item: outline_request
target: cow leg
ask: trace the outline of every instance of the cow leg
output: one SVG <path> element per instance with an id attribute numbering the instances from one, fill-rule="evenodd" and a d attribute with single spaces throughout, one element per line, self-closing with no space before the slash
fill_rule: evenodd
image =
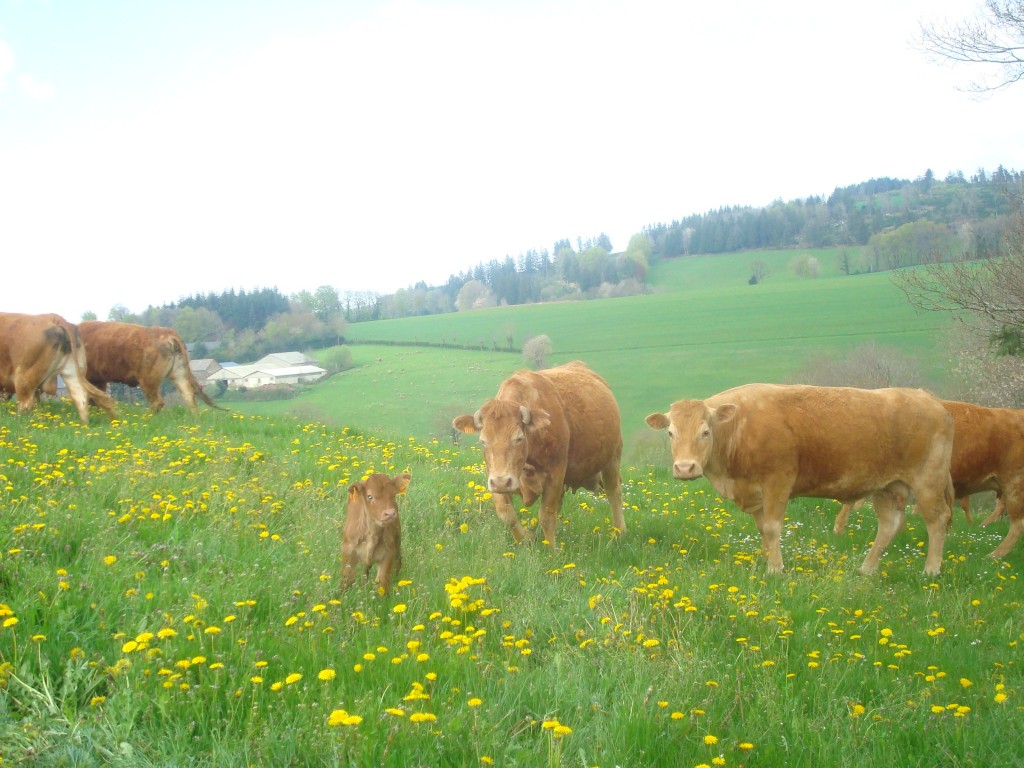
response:
<path id="1" fill-rule="evenodd" d="M 919 499 L 916 508 L 924 521 L 928 534 L 928 547 L 924 571 L 926 575 L 935 576 L 940 573 L 945 539 L 953 511 L 951 507 L 952 496 L 948 500 L 942 496 L 924 491 L 920 493 L 915 488 L 915 495 Z"/>
<path id="2" fill-rule="evenodd" d="M 1003 495 L 997 499 L 997 512 L 999 502 L 1003 502 L 1003 509 L 1008 515 L 1010 519 L 1009 530 L 1001 543 L 990 553 L 990 557 L 997 558 L 1002 558 L 1008 555 L 1024 531 L 1024 488 L 1017 485 L 1004 489 Z"/>
<path id="3" fill-rule="evenodd" d="M 558 519 L 561 511 L 564 492 L 561 488 L 557 491 L 546 487 L 541 500 L 541 506 L 539 514 L 541 528 L 548 544 L 554 549 L 556 545 L 556 534 Z"/>
<path id="4" fill-rule="evenodd" d="M 519 521 L 518 515 L 509 495 L 494 493 L 492 497 L 497 515 L 502 522 L 508 527 L 512 534 L 516 543 L 532 540 L 534 537 L 532 532 L 526 530 Z"/>
<path id="5" fill-rule="evenodd" d="M 988 526 L 998 521 L 1005 513 L 1005 506 L 1002 494 L 997 494 L 994 508 L 992 513 L 981 522 L 981 526 Z"/>
<path id="6" fill-rule="evenodd" d="M 754 517 L 755 522 L 761 535 L 762 549 L 767 561 L 767 569 L 769 573 L 781 573 L 784 568 L 780 542 L 783 523 L 788 500 L 788 493 L 773 492 L 763 489 L 762 498 L 755 504 L 742 507 Z"/>
<path id="7" fill-rule="evenodd" d="M 347 589 L 352 586 L 356 578 L 357 572 L 355 562 L 355 554 L 354 549 L 343 548 L 341 557 L 342 563 L 341 584 L 343 588 Z"/>
<path id="8" fill-rule="evenodd" d="M 376 582 L 379 590 L 382 594 L 386 594 L 390 590 L 390 586 L 393 563 L 393 556 L 388 556 L 379 563 L 377 573 Z"/>
<path id="9" fill-rule="evenodd" d="M 23 414 L 32 410 L 36 404 L 37 392 L 37 388 L 29 383 L 26 377 L 15 375 L 15 394 L 17 402 L 17 410 L 19 414 Z"/>
<path id="10" fill-rule="evenodd" d="M 153 413 L 158 413 L 164 408 L 164 401 L 161 392 L 162 379 L 154 385 L 152 381 L 141 381 L 140 385 L 146 398 L 150 408 Z"/>
<path id="11" fill-rule="evenodd" d="M 612 515 L 612 526 L 625 534 L 626 528 L 622 506 L 621 482 L 618 459 L 615 464 L 604 469 L 601 476 L 603 485 L 610 504 Z"/>
<path id="12" fill-rule="evenodd" d="M 847 528 L 849 516 L 852 510 L 858 510 L 864 503 L 864 498 L 852 503 L 844 503 L 836 517 L 833 530 L 836 535 L 844 534 Z"/>
<path id="13" fill-rule="evenodd" d="M 974 521 L 970 509 L 970 495 L 960 498 L 960 505 L 964 513 L 966 521 L 969 525 L 973 525 Z"/>
<path id="14" fill-rule="evenodd" d="M 903 504 L 900 504 L 892 492 L 888 491 L 882 491 L 873 496 L 872 501 L 878 520 L 878 529 L 873 544 L 860 568 L 860 572 L 865 575 L 873 575 L 878 571 L 881 556 L 888 547 L 896 534 L 902 527 L 904 520 L 904 513 Z"/>

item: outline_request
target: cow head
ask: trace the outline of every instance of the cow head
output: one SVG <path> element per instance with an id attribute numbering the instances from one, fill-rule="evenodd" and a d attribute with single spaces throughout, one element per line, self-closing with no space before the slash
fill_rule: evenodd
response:
<path id="1" fill-rule="evenodd" d="M 364 510 L 368 522 L 377 527 L 383 527 L 396 521 L 398 517 L 396 497 L 405 492 L 411 478 L 410 473 L 402 473 L 393 478 L 386 474 L 374 473 L 363 480 L 352 484 L 348 490 L 348 504 L 350 509 L 355 508 Z"/>
<path id="2" fill-rule="evenodd" d="M 527 458 L 529 454 L 529 438 L 532 433 L 549 425 L 551 416 L 545 411 L 502 400 L 493 399 L 488 401 L 474 414 L 460 416 L 453 420 L 453 426 L 462 432 L 478 434 L 488 471 L 488 490 L 493 493 L 509 494 L 521 491 L 521 478 L 527 470 Z"/>
<path id="3" fill-rule="evenodd" d="M 674 478 L 686 480 L 695 479 L 702 476 L 715 448 L 716 433 L 720 431 L 720 426 L 732 420 L 736 416 L 737 408 L 734 404 L 725 404 L 712 409 L 699 400 L 682 400 L 673 403 L 668 413 L 652 413 L 646 419 L 646 423 L 654 429 L 667 429 L 671 444 Z"/>

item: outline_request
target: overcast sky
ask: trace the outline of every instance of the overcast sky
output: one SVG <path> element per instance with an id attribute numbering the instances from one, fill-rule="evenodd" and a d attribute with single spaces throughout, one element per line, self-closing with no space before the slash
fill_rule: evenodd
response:
<path id="1" fill-rule="evenodd" d="M 482 262 L 605 232 L 619 251 L 645 226 L 717 208 L 799 198 L 881 176 L 915 178 L 926 171 L 1024 170 L 1023 85 L 980 100 L 962 89 L 980 71 L 934 63 L 913 46 L 922 21 L 963 20 L 979 9 L 973 0 L 892 0 L 700 3 L 680 0 L 398 0 L 0 0 L 0 311 L 57 312 L 76 322 L 89 309 L 103 319 L 117 303 L 135 312 L 197 293 L 275 287 L 285 295 L 322 286 L 389 293 L 422 280 L 433 285 Z"/>

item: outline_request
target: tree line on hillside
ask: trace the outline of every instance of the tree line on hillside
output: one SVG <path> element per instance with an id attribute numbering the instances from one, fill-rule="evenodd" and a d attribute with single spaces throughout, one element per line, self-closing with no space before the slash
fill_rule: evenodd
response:
<path id="1" fill-rule="evenodd" d="M 989 258 L 1001 254 L 1013 221 L 1013 201 L 1006 191 L 1024 183 L 1024 175 L 1000 167 L 991 175 L 980 169 L 968 179 L 962 172 L 951 172 L 941 181 L 929 170 L 913 181 L 885 177 L 835 189 L 826 201 L 817 196 L 785 203 L 779 200 L 763 208 L 726 208 L 647 227 L 632 237 L 624 251 L 615 252 L 608 236 L 559 240 L 551 249 L 537 249 L 476 265 L 435 287 L 421 282 L 386 296 L 366 291 L 341 292 L 328 285 L 287 297 L 274 288 L 194 295 L 162 307 L 150 307 L 136 316 L 120 305 L 111 310 L 109 319 L 175 327 L 187 342 L 199 343 L 222 358 L 248 360 L 281 348 L 309 348 L 339 343 L 349 322 L 474 310 L 482 307 L 629 295 L 644 292 L 649 265 L 658 260 L 741 250 L 858 246 L 853 253 L 842 249 L 838 269 L 846 274 L 887 270 L 928 262 Z M 812 277 L 817 271 L 809 264 L 805 274 Z"/>
<path id="2" fill-rule="evenodd" d="M 251 361 L 273 352 L 313 349 L 342 344 L 347 324 L 341 298 L 336 289 L 330 286 L 321 286 L 312 293 L 306 291 L 287 297 L 274 288 L 266 288 L 194 295 L 160 307 L 150 307 L 136 315 L 122 305 L 114 306 L 108 316 L 108 320 L 174 328 L 191 347 L 193 359 L 216 355 L 220 360 Z M 329 366 L 339 370 L 348 366 L 347 355 L 341 354 Z M 96 319 L 93 314 L 82 319 Z"/>

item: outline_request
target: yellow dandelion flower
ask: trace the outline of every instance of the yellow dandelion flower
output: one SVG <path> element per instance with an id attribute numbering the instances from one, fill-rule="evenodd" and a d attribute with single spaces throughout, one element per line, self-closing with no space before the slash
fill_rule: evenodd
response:
<path id="1" fill-rule="evenodd" d="M 403 709 L 397 708 L 387 708 L 385 711 L 386 713 L 396 717 L 404 717 L 405 713 Z"/>
<path id="2" fill-rule="evenodd" d="M 321 670 L 318 674 L 318 679 L 322 681 L 329 681 L 335 679 L 336 673 L 334 669 L 328 669 L 330 668 Z"/>
<path id="3" fill-rule="evenodd" d="M 110 566 L 116 563 L 118 559 L 115 555 L 109 555 L 105 557 L 103 561 L 105 565 Z"/>
<path id="4" fill-rule="evenodd" d="M 993 699 L 996 703 L 1000 704 L 1004 703 L 1007 699 L 1007 694 L 1000 692 L 995 695 Z"/>
<path id="5" fill-rule="evenodd" d="M 292 673 L 287 676 L 285 680 L 285 684 L 291 685 L 297 682 L 302 679 L 303 675 L 300 673 Z"/>
<path id="6" fill-rule="evenodd" d="M 479 698 L 471 698 L 468 702 L 468 707 L 477 707 L 482 704 L 482 700 Z"/>
<path id="7" fill-rule="evenodd" d="M 705 735 L 703 740 L 705 744 L 710 746 L 714 745 L 718 743 L 718 737 L 711 734 Z"/>
<path id="8" fill-rule="evenodd" d="M 399 603 L 393 607 L 393 613 L 400 614 L 406 612 L 407 608 L 408 607 L 404 604 Z"/>
<path id="9" fill-rule="evenodd" d="M 271 686 L 271 690 L 275 692 L 279 692 L 284 687 L 284 683 L 280 681 L 275 681 Z"/>
<path id="10" fill-rule="evenodd" d="M 425 722 L 432 722 L 436 721 L 436 717 L 433 713 L 421 712 L 415 712 L 410 717 L 410 722 L 416 723 Z"/>

